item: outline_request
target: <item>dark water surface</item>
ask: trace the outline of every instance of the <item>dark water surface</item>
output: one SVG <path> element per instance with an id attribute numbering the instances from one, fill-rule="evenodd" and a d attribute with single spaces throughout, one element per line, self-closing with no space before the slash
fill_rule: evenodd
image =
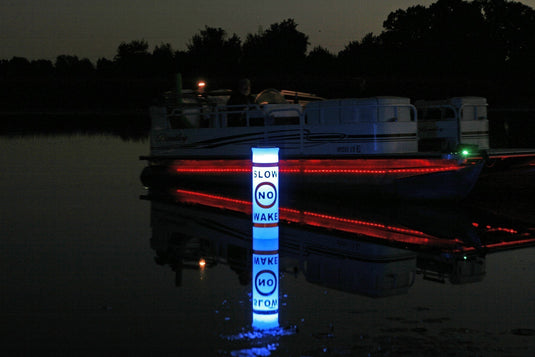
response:
<path id="1" fill-rule="evenodd" d="M 132 355 L 329 356 L 336 355 L 375 356 L 400 355 L 535 356 L 535 249 L 531 245 L 508 250 L 508 244 L 535 238 L 533 200 L 520 194 L 503 193 L 494 200 L 491 194 L 482 191 L 466 205 L 442 208 L 397 206 L 369 213 L 361 207 L 359 221 L 372 236 L 386 237 L 385 227 L 393 222 L 438 238 L 436 246 L 378 244 L 369 238 L 318 227 L 311 229 L 300 224 L 281 226 L 280 329 L 270 334 L 261 334 L 251 329 L 250 241 L 247 236 L 248 217 L 218 209 L 206 209 L 193 205 L 180 205 L 175 196 L 149 200 L 139 198 L 148 194 L 138 179 L 144 164 L 137 157 L 148 153 L 148 142 L 128 142 L 112 136 L 40 136 L 0 139 L 0 226 L 3 234 L 0 243 L 0 334 L 2 355 Z M 439 248 L 452 237 L 461 240 L 460 263 Z M 330 209 L 331 203 L 309 202 L 308 210 Z M 205 257 L 208 267 L 200 270 L 196 263 Z M 531 173 L 523 184 L 530 185 Z"/>

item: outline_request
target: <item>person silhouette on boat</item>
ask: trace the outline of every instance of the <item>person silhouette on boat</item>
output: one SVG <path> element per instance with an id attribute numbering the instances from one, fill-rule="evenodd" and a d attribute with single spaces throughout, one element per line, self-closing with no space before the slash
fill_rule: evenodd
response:
<path id="1" fill-rule="evenodd" d="M 228 115 L 228 126 L 246 126 L 246 116 L 245 111 L 249 105 L 255 104 L 255 98 L 251 94 L 251 84 L 249 79 L 243 78 L 238 82 L 238 86 L 232 93 L 227 103 L 229 107 L 228 110 L 234 112 Z"/>
<path id="2" fill-rule="evenodd" d="M 249 79 L 243 78 L 238 82 L 238 86 L 232 93 L 228 101 L 227 100 L 227 105 L 249 105 L 255 103 L 255 98 L 251 94 L 251 84 Z"/>

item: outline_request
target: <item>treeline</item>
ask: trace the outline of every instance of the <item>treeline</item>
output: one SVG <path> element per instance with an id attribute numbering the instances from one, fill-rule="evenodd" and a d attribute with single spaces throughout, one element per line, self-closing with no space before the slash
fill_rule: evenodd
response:
<path id="1" fill-rule="evenodd" d="M 243 40 L 235 34 L 229 35 L 224 29 L 207 26 L 188 41 L 185 51 L 175 51 L 169 43 L 162 43 L 151 49 L 146 41 L 140 40 L 120 44 L 113 59 L 100 58 L 95 62 L 72 55 L 59 55 L 55 61 L 33 60 L 17 57 L 0 61 L 1 99 L 2 110 L 62 109 L 93 110 L 144 110 L 158 94 L 173 87 L 176 73 L 181 72 L 187 86 L 191 86 L 197 78 L 204 77 L 213 88 L 231 87 L 239 77 L 247 76 L 253 80 L 253 91 L 271 87 L 309 91 L 326 97 L 380 95 L 401 95 L 413 98 L 438 97 L 454 95 L 484 95 L 495 103 L 527 102 L 535 96 L 535 35 L 535 10 L 518 2 L 501 0 L 439 0 L 428 7 L 418 5 L 390 13 L 383 24 L 383 30 L 378 36 L 371 33 L 347 44 L 343 50 L 335 54 L 320 46 L 310 48 L 309 37 L 301 32 L 292 18 L 273 24 L 265 30 L 249 34 Z"/>

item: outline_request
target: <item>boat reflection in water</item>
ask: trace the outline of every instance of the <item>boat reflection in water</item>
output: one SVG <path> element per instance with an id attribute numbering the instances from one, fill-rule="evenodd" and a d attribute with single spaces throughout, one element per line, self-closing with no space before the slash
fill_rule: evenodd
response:
<path id="1" fill-rule="evenodd" d="M 280 336 L 295 335 L 298 330 L 294 311 L 301 309 L 294 302 L 309 298 L 314 302 L 317 297 L 305 295 L 299 296 L 303 288 L 299 281 L 302 275 L 308 283 L 349 294 L 356 294 L 373 298 L 385 298 L 406 294 L 421 279 L 442 283 L 461 284 L 474 283 L 484 279 L 486 272 L 486 255 L 503 250 L 535 245 L 534 231 L 528 227 L 512 226 L 496 217 L 461 209 L 457 206 L 419 206 L 406 202 L 402 205 L 375 205 L 367 203 L 365 208 L 359 209 L 351 199 L 316 201 L 311 193 L 305 200 L 282 200 L 279 209 L 279 309 L 280 327 L 261 331 L 241 326 L 240 330 L 225 328 L 222 339 L 248 348 L 233 351 L 231 355 L 268 355 L 279 346 Z M 158 264 L 171 267 L 176 273 L 176 286 L 182 286 L 182 274 L 185 269 L 199 269 L 201 278 L 212 273 L 216 278 L 223 269 L 209 269 L 228 266 L 236 275 L 236 291 L 240 284 L 251 288 L 244 289 L 252 292 L 252 248 L 251 203 L 238 195 L 230 196 L 175 188 L 164 193 L 150 190 L 146 198 L 151 200 L 152 247 Z M 247 314 L 252 314 L 251 301 L 246 309 L 239 309 Z M 217 282 L 228 286 L 232 284 L 232 278 Z M 313 316 L 306 316 L 300 322 Z M 285 294 L 293 294 L 293 299 Z"/>
<path id="2" fill-rule="evenodd" d="M 481 281 L 485 275 L 485 258 L 487 254 L 535 244 L 533 230 L 516 222 L 514 227 L 499 217 L 454 206 L 421 206 L 405 202 L 402 206 L 390 205 L 369 205 L 363 210 L 350 203 L 322 202 L 315 208 L 313 200 L 297 201 L 280 207 L 280 238 L 279 247 L 281 272 L 296 274 L 302 273 L 308 282 L 330 288 L 371 297 L 382 297 L 407 293 L 418 277 L 444 283 L 460 284 Z M 250 201 L 214 194 L 178 189 L 163 193 L 152 190 L 145 198 L 151 200 L 152 247 L 155 251 L 157 264 L 170 266 L 176 273 L 176 286 L 182 285 L 181 273 L 185 269 L 207 269 L 219 264 L 227 265 L 235 272 L 240 285 L 250 284 L 252 247 L 250 211 Z"/>

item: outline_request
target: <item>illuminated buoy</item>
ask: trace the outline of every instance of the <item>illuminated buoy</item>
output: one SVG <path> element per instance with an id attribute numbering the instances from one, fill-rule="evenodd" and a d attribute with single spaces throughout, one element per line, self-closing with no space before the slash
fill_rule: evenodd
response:
<path id="1" fill-rule="evenodd" d="M 275 328 L 279 326 L 278 321 L 279 293 L 279 244 L 278 240 L 279 236 L 278 226 L 279 218 L 279 202 L 278 181 L 279 171 L 278 165 L 279 157 L 279 148 L 252 148 L 252 220 L 253 226 L 252 231 L 253 239 L 252 280 L 252 311 L 253 318 L 252 324 L 254 328 L 263 329 Z"/>

